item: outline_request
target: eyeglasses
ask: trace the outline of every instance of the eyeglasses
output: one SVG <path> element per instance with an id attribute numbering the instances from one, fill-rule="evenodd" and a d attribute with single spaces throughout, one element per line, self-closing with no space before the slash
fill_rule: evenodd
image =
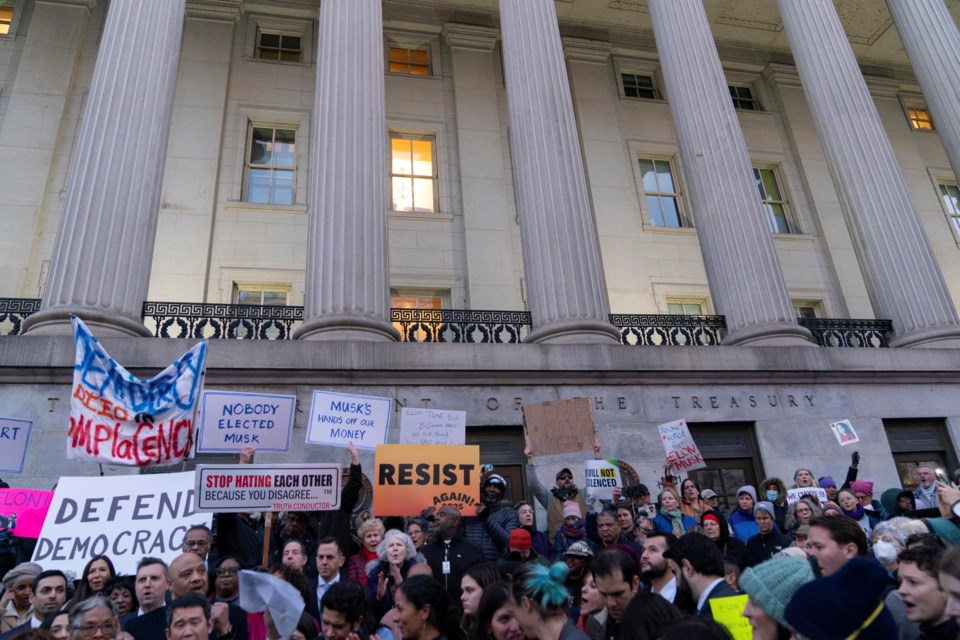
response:
<path id="1" fill-rule="evenodd" d="M 235 575 L 239 573 L 239 568 L 216 568 L 213 573 L 217 576 L 224 575 Z"/>
<path id="2" fill-rule="evenodd" d="M 558 480 L 572 480 L 574 476 L 565 474 L 557 477 Z"/>
<path id="3" fill-rule="evenodd" d="M 82 635 L 94 636 L 98 630 L 105 636 L 112 636 L 115 630 L 114 621 L 99 624 L 91 623 L 85 623 L 76 628 Z"/>

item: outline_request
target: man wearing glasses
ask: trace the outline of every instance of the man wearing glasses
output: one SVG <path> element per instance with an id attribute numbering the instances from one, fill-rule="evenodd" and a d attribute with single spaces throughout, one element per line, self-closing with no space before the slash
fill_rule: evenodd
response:
<path id="1" fill-rule="evenodd" d="M 182 545 L 182 551 L 197 554 L 206 562 L 210 550 L 212 538 L 211 530 L 205 524 L 191 526 L 185 533 Z"/>
<path id="2" fill-rule="evenodd" d="M 534 465 L 534 458 L 535 454 L 528 445 L 524 452 L 527 459 L 527 476 L 530 488 L 537 500 L 547 511 L 548 540 L 554 540 L 563 522 L 563 502 L 570 500 L 577 502 L 580 506 L 581 514 L 586 514 L 589 510 L 583 494 L 575 484 L 573 480 L 573 474 L 569 468 L 562 468 L 556 475 L 556 485 L 548 492 L 538 478 Z M 600 459 L 600 446 L 599 439 L 594 439 L 594 447 L 595 459 Z"/>

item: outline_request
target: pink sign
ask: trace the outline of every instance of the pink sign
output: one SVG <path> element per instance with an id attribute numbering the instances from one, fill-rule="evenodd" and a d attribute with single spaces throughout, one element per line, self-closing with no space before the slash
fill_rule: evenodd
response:
<path id="1" fill-rule="evenodd" d="M 51 504 L 54 493 L 53 491 L 32 490 L 11 488 L 12 489 L 0 489 L 0 528 L 10 529 L 14 537 L 31 538 L 39 538 L 47 512 Z"/>

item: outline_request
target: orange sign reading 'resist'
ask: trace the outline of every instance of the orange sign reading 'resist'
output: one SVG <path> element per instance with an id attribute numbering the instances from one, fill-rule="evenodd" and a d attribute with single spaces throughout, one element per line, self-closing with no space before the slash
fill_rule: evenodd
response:
<path id="1" fill-rule="evenodd" d="M 475 445 L 387 445 L 377 445 L 376 450 L 373 511 L 375 516 L 410 516 L 419 514 L 426 507 L 454 506 L 466 515 L 474 515 L 479 499 L 480 476 L 479 447 Z"/>

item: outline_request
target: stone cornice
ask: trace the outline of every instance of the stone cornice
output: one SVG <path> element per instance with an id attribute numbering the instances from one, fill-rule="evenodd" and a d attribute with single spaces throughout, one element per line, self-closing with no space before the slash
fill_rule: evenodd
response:
<path id="1" fill-rule="evenodd" d="M 610 43 L 602 41 L 592 40 L 570 37 L 563 37 L 562 40 L 565 58 L 569 61 L 575 61 L 599 64 L 605 64 L 610 57 L 612 48 Z"/>
<path id="2" fill-rule="evenodd" d="M 85 8 L 85 9 L 90 10 L 97 4 L 98 0 L 36 0 L 37 4 L 57 5 L 67 7 Z"/>
<path id="3" fill-rule="evenodd" d="M 451 48 L 467 49 L 488 52 L 493 50 L 500 36 L 498 30 L 493 28 L 457 23 L 445 23 L 442 29 L 442 37 Z"/>
<path id="4" fill-rule="evenodd" d="M 793 65 L 778 63 L 771 63 L 762 71 L 762 77 L 771 84 L 785 87 L 798 88 L 802 88 L 802 82 L 795 66 Z"/>
<path id="5" fill-rule="evenodd" d="M 241 14 L 241 0 L 187 0 L 186 7 L 186 18 L 217 21 L 230 22 L 235 23 L 239 21 Z"/>

